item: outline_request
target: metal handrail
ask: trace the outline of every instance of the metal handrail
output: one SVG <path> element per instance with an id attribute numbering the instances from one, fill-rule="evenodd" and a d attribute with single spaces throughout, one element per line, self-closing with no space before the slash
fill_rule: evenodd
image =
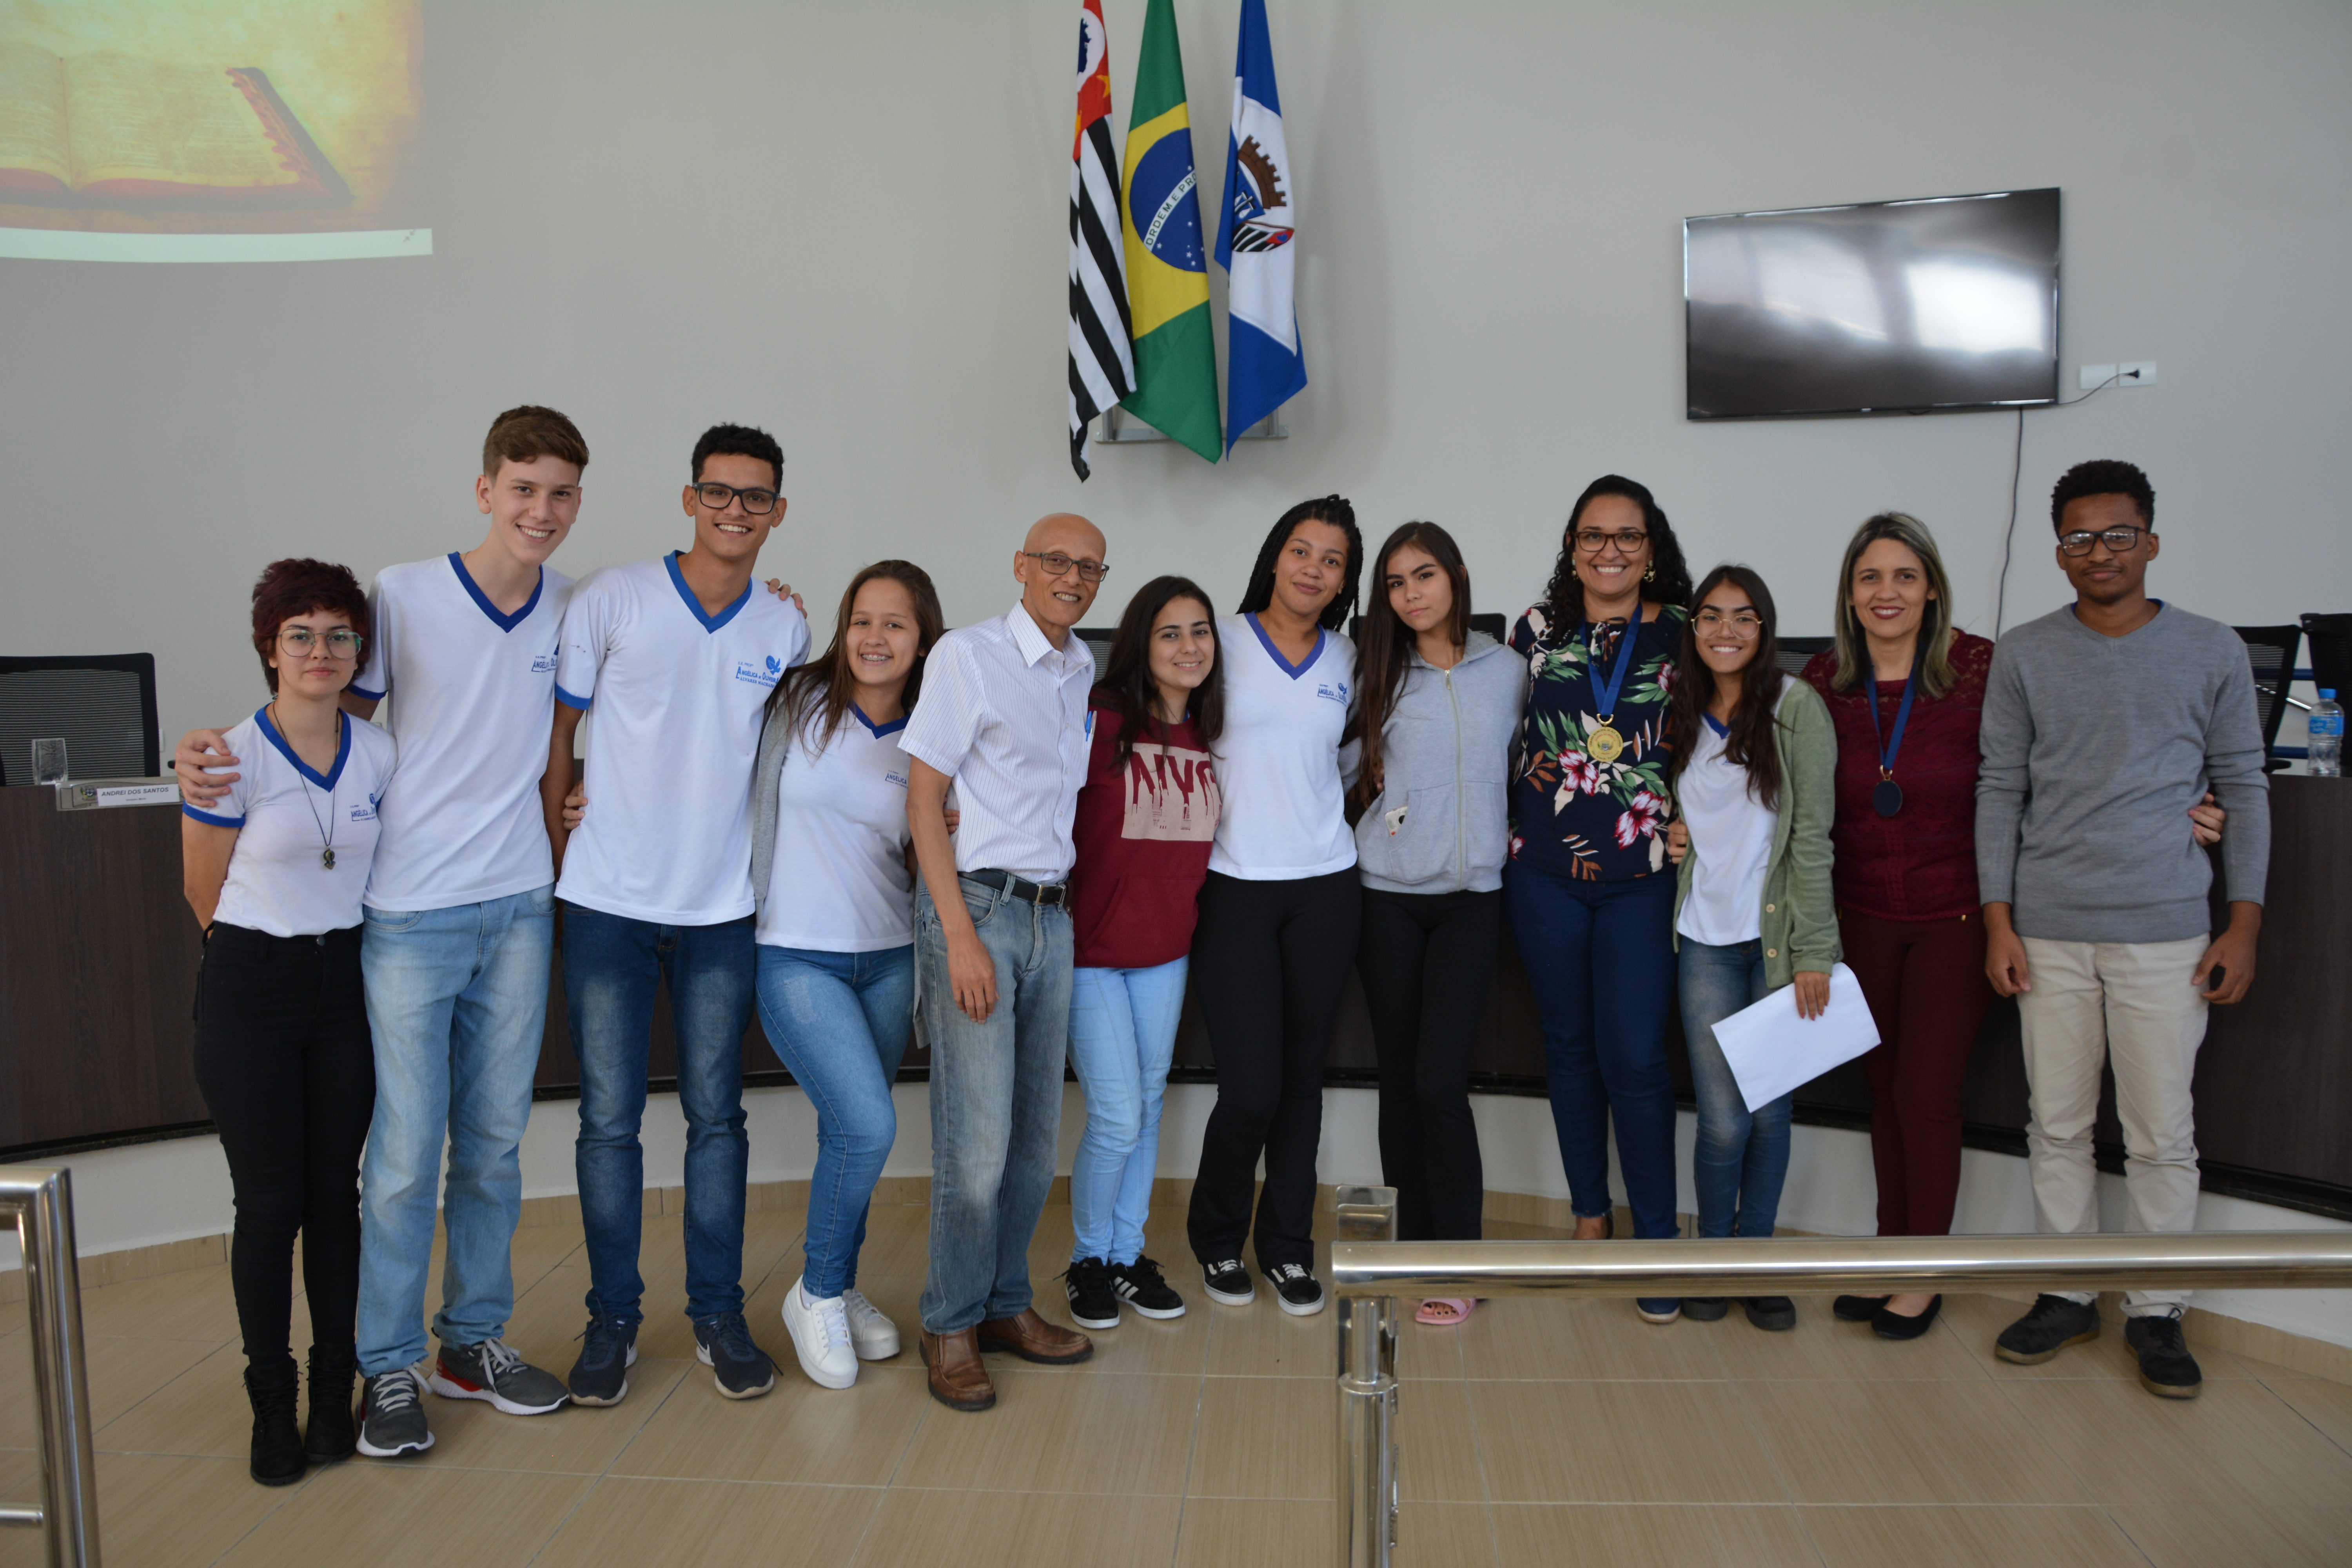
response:
<path id="1" fill-rule="evenodd" d="M 0 1525 L 37 1526 L 45 1531 L 47 1568 L 100 1568 L 99 1523 L 91 1426 L 68 1171 L 63 1168 L 0 1165 L 0 1217 L 14 1218 L 22 1257 L 32 1352 L 43 1496 L 34 1506 L 0 1504 Z"/>
<path id="2" fill-rule="evenodd" d="M 1339 1489 L 1341 1561 L 1354 1568 L 1387 1568 L 1397 1539 L 1396 1298 L 1507 1296 L 1657 1297 L 1927 1292 L 1951 1287 L 2081 1290 L 2204 1288 L 2317 1288 L 2352 1286 L 2352 1231 L 2157 1235 L 1715 1238 L 1593 1242 L 1395 1242 L 1395 1191 L 1383 1187 L 1340 1187 L 1329 1275 L 1336 1308 L 1340 1415 Z"/>

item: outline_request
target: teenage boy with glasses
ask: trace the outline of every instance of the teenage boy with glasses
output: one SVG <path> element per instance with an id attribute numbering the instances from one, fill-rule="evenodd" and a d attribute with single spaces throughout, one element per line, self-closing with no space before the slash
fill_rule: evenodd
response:
<path id="1" fill-rule="evenodd" d="M 552 868 L 538 804 L 544 735 L 554 706 L 557 641 L 572 580 L 544 566 L 577 519 L 589 450 L 573 423 L 554 409 L 524 405 L 499 415 L 486 438 L 474 497 L 490 529 L 473 551 L 385 568 L 369 595 L 374 631 L 366 663 L 341 696 L 345 710 L 367 720 L 386 698 L 402 762 L 379 807 L 381 835 L 365 896 L 361 959 L 378 1090 L 363 1162 L 357 1370 L 366 1376 L 358 1450 L 379 1458 L 422 1451 L 433 1444 L 415 1366 L 425 1353 L 425 1302 L 445 1139 L 449 1165 L 441 1206 L 448 1237 L 430 1385 L 445 1396 L 482 1400 L 510 1415 L 546 1415 L 566 1402 L 565 1386 L 502 1343 L 514 1297 L 509 1249 L 521 1206 L 519 1157 L 541 1041 L 552 947 Z M 203 773 L 208 749 L 226 750 L 215 731 L 194 731 L 181 742 L 174 761 L 190 797 L 207 797 L 236 774 Z M 324 1366 L 312 1352 L 313 1393 L 339 1372 L 347 1389 L 352 1369 Z"/>
<path id="2" fill-rule="evenodd" d="M 916 924 L 917 1007 L 930 1045 L 933 1175 L 929 1275 L 920 1303 L 922 1352 L 933 1397 L 957 1410 L 985 1410 L 996 1401 L 980 1351 L 1001 1350 L 1035 1363 L 1063 1365 L 1092 1355 L 1091 1341 L 1035 1313 L 1026 1254 L 1054 1177 L 1073 977 L 1069 887 L 1076 802 L 1090 761 L 1092 656 L 1072 632 L 1094 600 L 1105 573 L 1103 535 L 1083 518 L 1057 513 L 1034 523 L 1012 564 L 1023 595 L 1008 614 L 943 636 L 928 658 L 921 694 L 898 743 L 912 761 L 907 810 L 920 873 Z M 952 783 L 961 816 L 952 840 L 943 811 Z"/>
<path id="3" fill-rule="evenodd" d="M 576 1165 L 591 1274 L 588 1327 L 568 1385 L 576 1403 L 613 1405 L 625 1396 L 641 1316 L 642 1123 L 656 990 L 667 980 L 677 1043 L 678 1095 L 688 1125 L 684 1215 L 687 1303 L 698 1353 L 725 1397 L 753 1398 L 773 1386 L 774 1364 L 748 1332 L 740 1279 L 748 1157 L 740 1055 L 755 1002 L 754 898 L 751 879 L 751 778 L 766 700 L 784 670 L 804 659 L 810 638 L 801 611 L 752 582 L 759 550 L 783 516 L 781 448 L 766 431 L 722 424 L 698 440 L 680 500 L 695 529 L 691 549 L 593 573 L 577 586 L 564 619 L 541 805 L 565 909 L 564 989 L 582 1086 Z M 575 731 L 591 707 L 595 715 L 583 785 L 589 805 L 575 832 L 563 827 Z"/>
<path id="4" fill-rule="evenodd" d="M 2057 563 L 2075 588 L 2075 603 L 2011 631 L 1996 645 L 1981 720 L 1977 848 L 1991 985 L 2019 1000 L 2032 1114 L 2027 1134 L 2038 1231 L 2084 1235 L 2100 1229 L 2092 1134 L 2104 1064 L 2113 1068 L 2126 1151 L 2127 1229 L 2150 1233 L 2195 1230 L 2200 1186 L 2190 1087 L 2210 1005 L 2239 1002 L 2252 982 L 2269 847 L 2267 783 L 2247 650 L 2231 628 L 2147 596 L 2145 575 L 2159 549 L 2147 477 L 2130 463 L 2101 459 L 2069 469 L 2052 494 Z M 2125 1297 L 2126 1333 L 2147 1389 L 2165 1397 L 2194 1397 L 2201 1374 L 2180 1333 L 2187 1293 L 2135 1291 Z M 2037 1364 L 2100 1331 L 2094 1295 L 2046 1292 L 1997 1339 L 2001 1359 Z M 2221 849 L 2229 925 L 2210 934 L 2210 859 L 2177 825 L 2209 786 L 2229 816 Z"/>

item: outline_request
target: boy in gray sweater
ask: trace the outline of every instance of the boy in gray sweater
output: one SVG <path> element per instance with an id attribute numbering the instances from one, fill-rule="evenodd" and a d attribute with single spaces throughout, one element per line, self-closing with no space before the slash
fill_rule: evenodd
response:
<path id="1" fill-rule="evenodd" d="M 2158 552 L 2148 479 L 2132 464 L 2101 459 L 2070 468 L 2052 493 L 2058 564 L 2075 587 L 2076 603 L 2008 633 L 1995 648 L 1981 723 L 1977 847 L 1992 987 L 2019 1000 L 2032 1109 L 2027 1144 L 2040 1233 L 2095 1234 L 2099 1224 L 2092 1135 L 2104 1062 L 2112 1064 L 2126 1150 L 2127 1229 L 2181 1233 L 2196 1228 L 2199 1181 L 2190 1085 L 2210 1005 L 2241 1001 L 2252 980 L 2270 841 L 2267 786 L 2248 654 L 2231 628 L 2147 597 L 2144 577 Z M 2180 1333 L 2184 1292 L 2137 1292 L 2126 1297 L 2126 1335 L 2149 1392 L 2183 1399 L 2199 1393 L 2201 1374 Z M 2100 1320 L 2091 1293 L 2046 1293 L 1996 1342 L 2000 1358 L 2030 1365 L 2097 1335 Z M 2178 825 L 2209 786 L 2229 815 L 2222 852 L 2229 925 L 2210 935 L 2210 862 Z"/>

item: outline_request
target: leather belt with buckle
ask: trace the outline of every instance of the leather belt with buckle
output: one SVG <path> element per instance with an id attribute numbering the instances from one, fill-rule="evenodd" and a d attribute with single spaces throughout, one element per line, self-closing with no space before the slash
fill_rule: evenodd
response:
<path id="1" fill-rule="evenodd" d="M 1042 886 L 1006 871 L 995 869 L 981 869 L 960 872 L 960 879 L 975 882 L 1044 908 L 1067 908 L 1070 901 L 1070 885 L 1066 882 Z"/>

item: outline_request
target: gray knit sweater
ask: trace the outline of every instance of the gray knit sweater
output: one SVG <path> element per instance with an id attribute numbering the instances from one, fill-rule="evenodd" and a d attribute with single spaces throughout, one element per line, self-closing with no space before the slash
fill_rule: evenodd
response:
<path id="1" fill-rule="evenodd" d="M 2084 627 L 2070 606 L 2015 628 L 1997 643 L 1981 721 L 1976 847 L 1982 900 L 2009 903 L 2021 935 L 2072 942 L 2155 942 L 2201 937 L 2210 931 L 2209 853 L 2194 844 L 2187 812 L 2210 787 L 2229 816 L 2220 851 L 2230 901 L 2263 901 L 2270 843 L 2267 778 L 2246 646 L 2229 626 L 2163 604 L 2152 621 L 2119 639 Z"/>
<path id="2" fill-rule="evenodd" d="M 1402 688 L 1383 731 L 1382 791 L 1355 826 L 1358 858 L 1364 887 L 1388 892 L 1423 894 L 1496 890 L 1509 845 L 1507 797 L 1510 748 L 1524 708 L 1528 678 L 1526 663 L 1484 633 L 1472 632 L 1461 662 L 1442 672 L 1411 651 Z M 1360 745 L 1351 742 L 1340 753 L 1343 778 L 1351 786 L 1356 779 Z"/>

